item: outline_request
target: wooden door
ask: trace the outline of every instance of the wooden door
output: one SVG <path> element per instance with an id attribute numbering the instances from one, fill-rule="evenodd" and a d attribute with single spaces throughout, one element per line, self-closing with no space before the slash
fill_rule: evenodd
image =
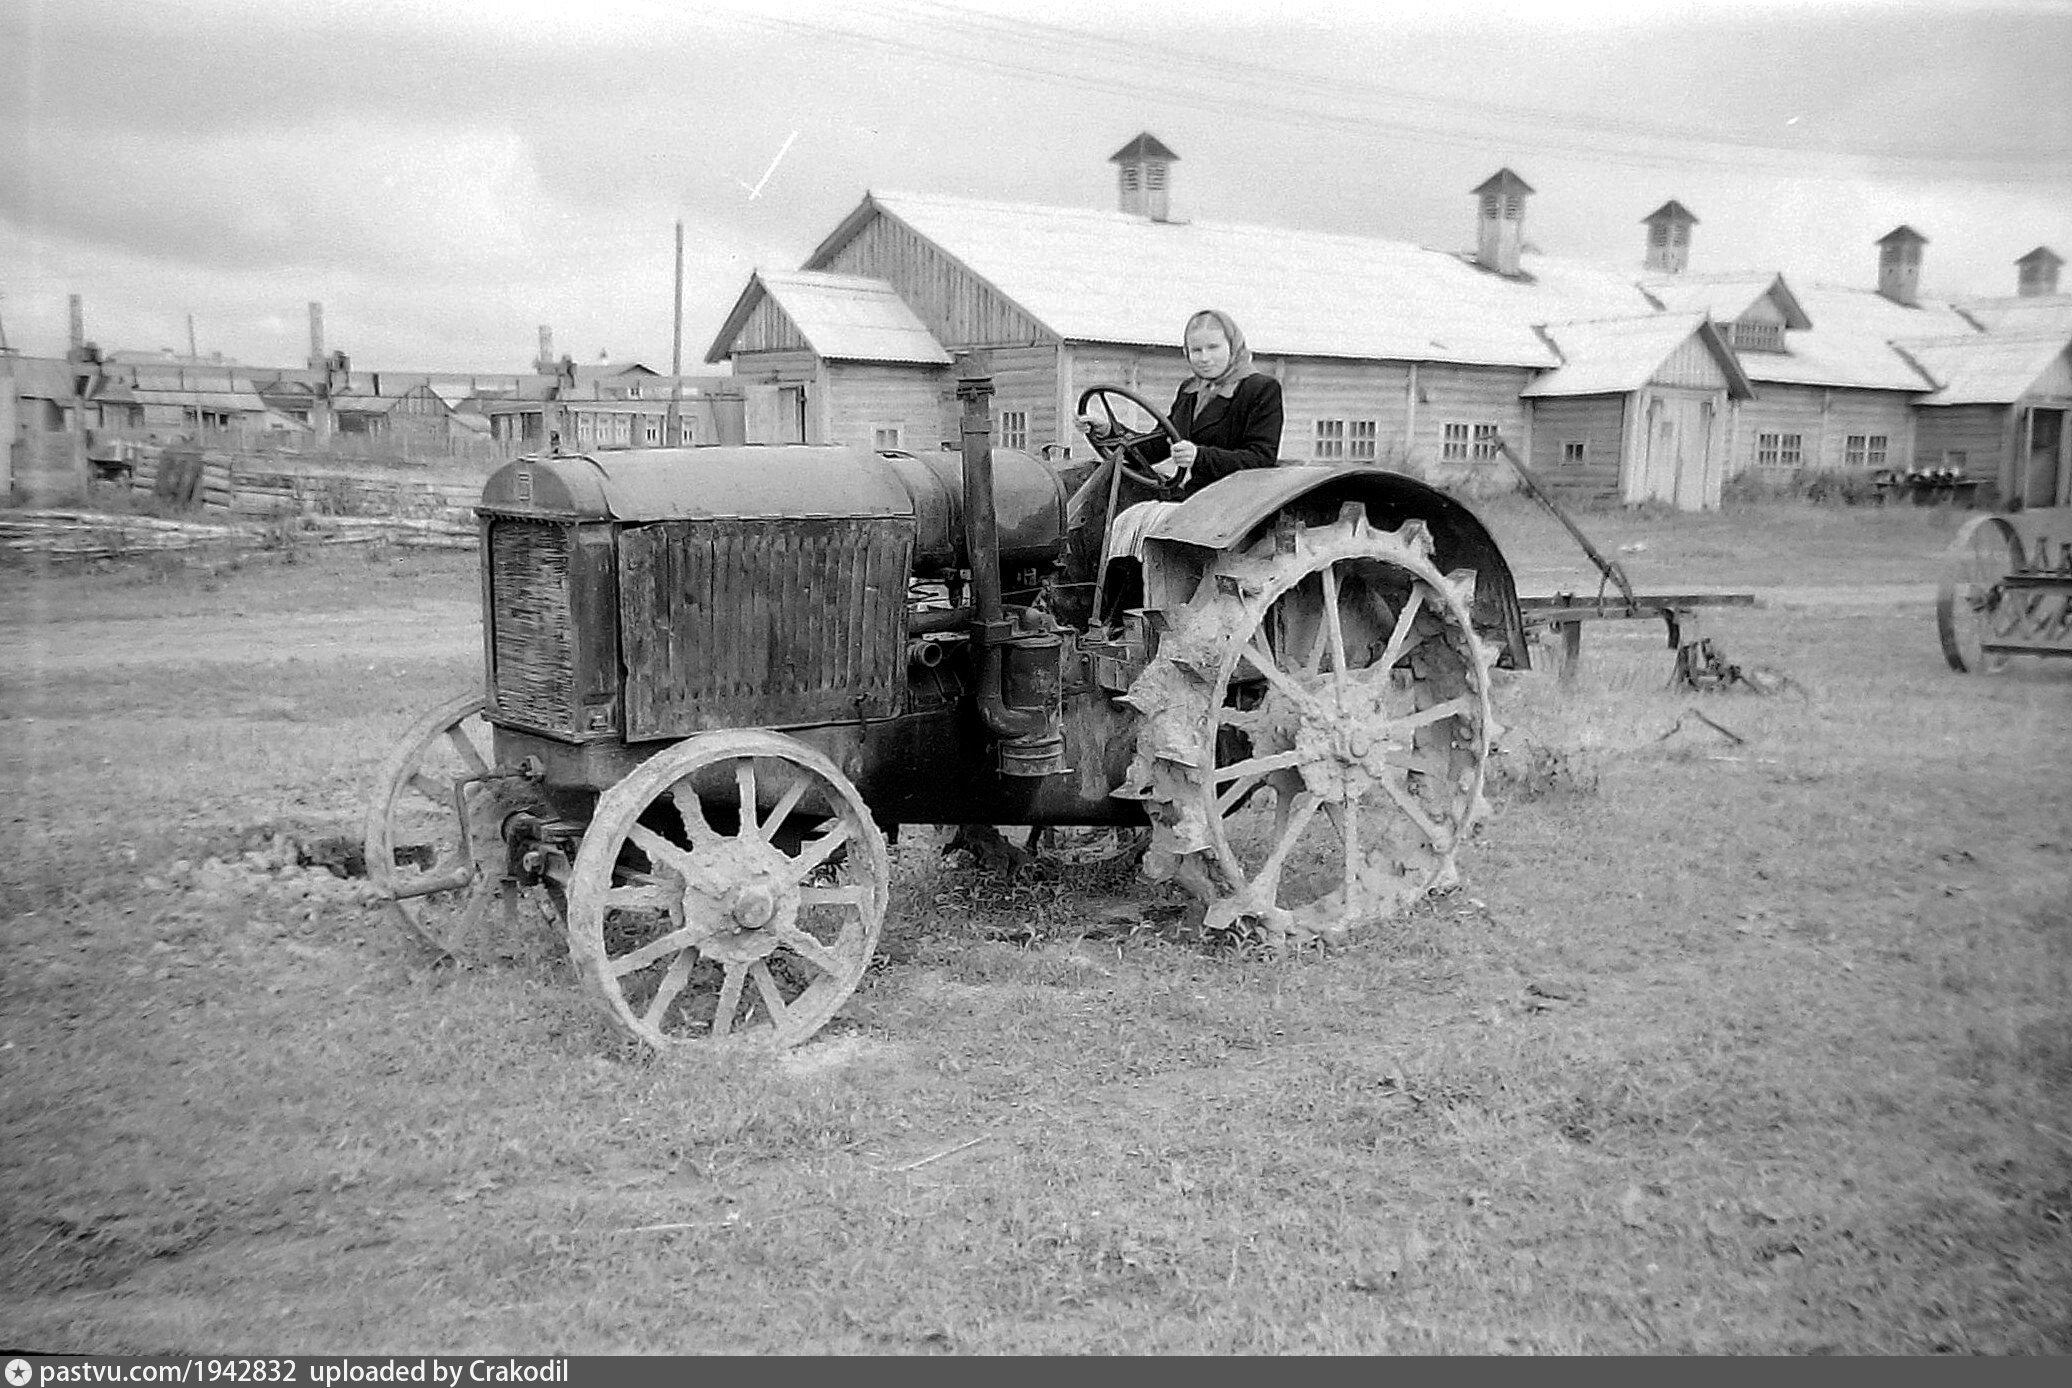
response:
<path id="1" fill-rule="evenodd" d="M 2060 409 L 2033 408 L 2028 412 L 2021 492 L 2023 504 L 2030 507 L 2050 507 L 2063 504 L 2067 494 L 2062 462 L 2065 411 Z"/>

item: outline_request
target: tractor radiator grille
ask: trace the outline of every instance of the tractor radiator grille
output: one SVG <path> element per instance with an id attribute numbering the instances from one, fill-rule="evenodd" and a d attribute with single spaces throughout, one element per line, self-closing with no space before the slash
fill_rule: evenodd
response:
<path id="1" fill-rule="evenodd" d="M 625 731 L 630 739 L 686 736 L 706 729 L 751 726 L 793 726 L 893 716 L 901 707 L 905 658 L 905 591 L 915 538 L 910 518 L 670 521 L 625 529 L 620 538 L 620 637 L 625 669 Z"/>
<path id="2" fill-rule="evenodd" d="M 492 630 L 490 634 L 491 681 L 498 718 L 548 733 L 576 733 L 575 651 L 570 595 L 571 526 L 500 518 L 492 523 L 489 551 Z"/>

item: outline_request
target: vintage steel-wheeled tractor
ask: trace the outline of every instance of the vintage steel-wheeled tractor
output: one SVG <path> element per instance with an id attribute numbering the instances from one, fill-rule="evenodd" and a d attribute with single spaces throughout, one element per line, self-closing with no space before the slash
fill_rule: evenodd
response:
<path id="1" fill-rule="evenodd" d="M 486 684 L 426 714 L 393 755 L 368 819 L 368 863 L 402 923 L 458 956 L 525 915 L 563 928 L 576 969 L 620 1026 L 658 1048 L 765 1030 L 786 1045 L 818 1031 L 861 981 L 889 906 L 887 834 L 903 824 L 1151 827 L 1145 871 L 1194 892 L 1210 926 L 1274 943 L 1338 937 L 1456 879 L 1456 857 L 1479 811 L 1490 737 L 1489 664 L 1527 661 L 1516 595 L 1504 557 L 1469 510 L 1433 487 L 1374 468 L 1281 467 L 1235 474 L 1174 505 L 1119 513 L 1127 503 L 1161 499 L 1141 446 L 1171 423 L 1127 389 L 1096 386 L 1079 405 L 1108 412 L 1092 471 L 990 446 L 991 381 L 981 360 L 961 370 L 962 451 L 922 455 L 824 446 L 720 446 L 520 459 L 489 479 L 480 502 Z"/>

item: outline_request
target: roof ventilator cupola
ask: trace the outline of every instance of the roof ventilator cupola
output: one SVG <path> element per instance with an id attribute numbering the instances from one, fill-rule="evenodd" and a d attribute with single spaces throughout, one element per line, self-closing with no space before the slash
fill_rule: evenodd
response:
<path id="1" fill-rule="evenodd" d="M 1519 275 L 1525 197 L 1535 190 L 1506 166 L 1472 191 L 1478 200 L 1478 228 L 1476 262 L 1483 268 L 1505 276 L 1515 277 Z"/>
<path id="2" fill-rule="evenodd" d="M 1179 157 L 1148 132 L 1143 132 L 1109 158 L 1118 168 L 1119 210 L 1126 214 L 1144 216 L 1158 222 L 1169 221 L 1169 168 Z"/>

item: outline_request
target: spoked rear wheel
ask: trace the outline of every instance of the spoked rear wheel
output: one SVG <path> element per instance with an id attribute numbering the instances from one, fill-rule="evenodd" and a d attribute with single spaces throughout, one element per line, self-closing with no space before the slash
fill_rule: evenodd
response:
<path id="1" fill-rule="evenodd" d="M 617 1025 L 656 1049 L 694 1047 L 749 1035 L 792 1046 L 820 1031 L 858 986 L 876 947 L 889 899 L 890 864 L 885 841 L 851 782 L 825 757 L 793 738 L 759 729 L 700 734 L 650 759 L 601 796 L 578 853 L 569 888 L 569 943 L 579 971 Z"/>
<path id="2" fill-rule="evenodd" d="M 1290 551 L 1268 539 L 1248 553 L 1223 558 L 1161 644 L 1153 681 L 1132 688 L 1131 701 L 1147 711 L 1137 768 L 1148 778 L 1156 829 L 1151 870 L 1173 876 L 1206 902 L 1207 930 L 1277 944 L 1337 938 L 1457 883 L 1456 855 L 1480 811 L 1491 729 L 1486 652 L 1473 631 L 1467 604 L 1474 578 L 1442 575 L 1430 563 L 1430 540 L 1418 522 L 1394 532 L 1374 531 L 1354 504 L 1333 523 L 1300 531 Z"/>
<path id="3" fill-rule="evenodd" d="M 1983 643 L 2018 635 L 2026 620 L 2026 595 L 2006 589 L 2005 580 L 2024 563 L 2020 540 L 2012 525 L 1998 515 L 1973 518 L 1958 533 L 1944 555 L 1937 604 L 1937 624 L 1943 652 L 1950 667 L 1959 672 L 2001 669 L 2007 657 L 1982 650 Z"/>

